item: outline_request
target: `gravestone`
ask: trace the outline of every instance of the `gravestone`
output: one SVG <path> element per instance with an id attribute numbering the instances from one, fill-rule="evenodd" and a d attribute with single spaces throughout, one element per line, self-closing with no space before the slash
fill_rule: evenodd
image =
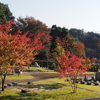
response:
<path id="1" fill-rule="evenodd" d="M 84 81 L 87 81 L 88 79 L 86 75 L 84 77 Z"/>
<path id="2" fill-rule="evenodd" d="M 90 78 L 92 79 L 90 80 L 95 81 L 95 77 L 94 76 Z"/>
<path id="3" fill-rule="evenodd" d="M 95 79 L 98 81 L 100 81 L 100 72 L 97 72 L 95 75 Z"/>
<path id="4" fill-rule="evenodd" d="M 55 69 L 56 68 L 56 64 L 54 63 L 53 62 L 51 67 Z"/>
<path id="5" fill-rule="evenodd" d="M 7 86 L 15 86 L 11 83 L 8 83 Z"/>
<path id="6" fill-rule="evenodd" d="M 87 85 L 91 85 L 91 82 L 90 81 L 86 81 L 85 84 Z"/>
<path id="7" fill-rule="evenodd" d="M 13 85 L 16 86 L 18 85 L 18 83 L 12 82 Z"/>
<path id="8" fill-rule="evenodd" d="M 27 82 L 27 84 L 33 84 L 31 82 Z"/>
<path id="9" fill-rule="evenodd" d="M 15 68 L 15 73 L 20 74 L 22 74 L 22 71 L 17 68 Z"/>
<path id="10" fill-rule="evenodd" d="M 36 61 L 33 66 L 34 67 L 40 67 L 40 66 Z"/>
<path id="11" fill-rule="evenodd" d="M 21 90 L 21 93 L 25 93 L 30 92 L 30 90 Z"/>

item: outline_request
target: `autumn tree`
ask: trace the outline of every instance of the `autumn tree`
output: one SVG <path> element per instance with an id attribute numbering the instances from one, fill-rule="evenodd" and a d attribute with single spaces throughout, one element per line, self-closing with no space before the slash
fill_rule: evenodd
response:
<path id="1" fill-rule="evenodd" d="M 76 81 L 78 76 L 80 76 L 88 70 L 88 66 L 84 64 L 83 63 L 83 59 L 82 58 L 78 58 L 77 56 L 71 54 L 70 53 L 68 57 L 68 53 L 66 57 L 66 54 L 62 54 L 57 60 L 59 64 L 59 66 L 58 71 L 61 78 L 63 77 L 66 78 L 66 82 L 67 80 L 70 84 L 72 88 L 72 91 L 75 93 L 77 89 L 77 85 Z"/>
<path id="2" fill-rule="evenodd" d="M 61 39 L 58 37 L 56 37 L 55 42 L 56 40 L 55 45 L 55 47 L 52 54 L 54 58 L 58 58 L 60 56 L 64 53 L 67 52 L 67 53 L 71 50 L 72 42 L 73 41 L 67 40 L 66 39 L 66 38 Z"/>
<path id="3" fill-rule="evenodd" d="M 37 20 L 33 17 L 28 17 L 28 16 L 24 18 L 23 17 L 19 17 L 16 21 L 14 25 L 13 24 L 12 29 L 10 33 L 13 34 L 17 32 L 18 30 L 23 32 L 21 33 L 23 34 L 28 31 L 27 37 L 29 37 L 33 39 L 34 39 L 34 34 L 38 34 L 44 31 L 48 34 L 44 35 L 46 36 L 42 36 L 42 39 L 45 37 L 49 36 L 50 30 L 51 30 L 46 24 L 39 20 Z M 42 59 L 45 57 L 46 59 L 45 52 L 46 54 L 45 49 L 37 51 L 39 52 L 38 55 L 37 57 L 36 55 L 36 58 L 41 60 Z M 49 40 L 48 41 L 44 41 L 46 42 L 43 44 L 45 47 L 49 47 L 45 44 L 49 44 L 51 42 Z"/>
<path id="4" fill-rule="evenodd" d="M 19 34 L 15 33 L 17 34 L 11 35 L 7 33 L 10 32 L 10 29 L 13 23 L 11 22 L 12 23 L 8 23 L 5 25 L 0 25 L 0 73 L 2 81 L 2 91 L 4 91 L 4 84 L 6 77 L 7 73 L 11 73 L 14 69 L 15 67 L 19 66 L 20 69 L 23 69 L 22 65 L 25 65 L 29 63 L 31 59 L 32 60 L 33 60 L 35 55 L 37 55 L 38 52 L 36 52 L 44 47 L 42 44 L 47 40 L 51 38 L 49 37 L 44 38 L 44 40 L 41 40 L 41 37 L 44 35 L 46 35 L 46 32 L 43 32 L 39 34 L 35 35 L 34 34 L 34 39 L 28 38 L 26 37 L 27 33 L 26 33 L 22 35 L 20 35 L 21 33 L 20 30 L 18 33 L 20 33 L 20 34 Z"/>
<path id="5" fill-rule="evenodd" d="M 73 52 L 76 56 L 81 57 L 85 57 L 85 46 L 82 42 L 76 41 L 74 41 L 74 46 L 73 50 L 74 48 Z"/>
<path id="6" fill-rule="evenodd" d="M 19 17 L 14 25 L 13 24 L 12 31 L 11 30 L 12 34 L 13 34 L 19 30 L 20 32 L 21 30 L 23 35 L 25 32 L 28 32 L 28 35 L 26 36 L 30 37 L 31 34 L 31 38 L 33 34 L 42 33 L 40 32 L 46 31 L 49 35 L 50 30 L 51 29 L 47 27 L 49 26 L 45 26 L 47 25 L 39 20 L 37 20 L 33 17 L 27 17 L 29 16 L 25 17 L 27 18 Z"/>
<path id="7" fill-rule="evenodd" d="M 77 84 L 76 81 L 77 77 L 81 75 L 87 71 L 88 69 L 88 64 L 84 61 L 87 61 L 83 59 L 78 57 L 79 56 L 74 55 L 71 53 L 70 52 L 68 48 L 70 46 L 69 42 L 66 41 L 67 45 L 66 43 L 66 49 L 65 47 L 64 49 L 65 45 L 62 41 L 58 42 L 57 41 L 56 48 L 53 50 L 55 50 L 53 54 L 55 59 L 58 63 L 59 68 L 58 69 L 59 74 L 62 79 L 62 77 L 66 78 L 66 82 L 67 80 L 70 84 L 72 88 L 73 92 L 76 92 L 77 88 Z"/>

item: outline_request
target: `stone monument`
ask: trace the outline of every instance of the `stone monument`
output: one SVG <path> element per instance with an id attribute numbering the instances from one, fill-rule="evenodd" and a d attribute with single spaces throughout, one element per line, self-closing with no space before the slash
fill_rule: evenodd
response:
<path id="1" fill-rule="evenodd" d="M 40 66 L 36 61 L 33 66 L 34 67 L 40 67 Z"/>

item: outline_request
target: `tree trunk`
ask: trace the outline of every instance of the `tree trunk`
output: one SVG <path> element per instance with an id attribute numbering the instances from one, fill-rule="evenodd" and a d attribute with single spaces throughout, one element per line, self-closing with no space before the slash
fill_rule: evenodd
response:
<path id="1" fill-rule="evenodd" d="M 6 71 L 2 76 L 2 87 L 1 85 L 2 91 L 4 91 L 4 86 L 5 80 L 7 73 Z"/>

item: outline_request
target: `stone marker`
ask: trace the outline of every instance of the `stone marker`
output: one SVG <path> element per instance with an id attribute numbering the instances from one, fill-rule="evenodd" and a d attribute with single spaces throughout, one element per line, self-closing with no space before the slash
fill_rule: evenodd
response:
<path id="1" fill-rule="evenodd" d="M 27 82 L 27 84 L 33 84 L 31 82 Z"/>
<path id="2" fill-rule="evenodd" d="M 22 71 L 17 68 L 15 68 L 15 73 L 20 74 L 22 74 Z"/>
<path id="3" fill-rule="evenodd" d="M 100 81 L 100 72 L 97 72 L 95 76 L 95 79 L 99 81 Z"/>
<path id="4" fill-rule="evenodd" d="M 85 84 L 87 85 L 91 85 L 91 82 L 90 81 L 86 81 Z"/>
<path id="5" fill-rule="evenodd" d="M 88 79 L 86 75 L 84 77 L 84 81 L 87 81 Z"/>
<path id="6" fill-rule="evenodd" d="M 8 86 L 15 86 L 11 83 L 10 83 L 8 84 L 6 85 Z"/>
<path id="7" fill-rule="evenodd" d="M 21 90 L 22 93 L 26 93 L 31 91 L 30 90 Z"/>
<path id="8" fill-rule="evenodd" d="M 34 67 L 40 67 L 40 66 L 36 61 L 33 66 Z"/>
<path id="9" fill-rule="evenodd" d="M 12 82 L 13 85 L 16 86 L 18 85 L 18 83 Z"/>

